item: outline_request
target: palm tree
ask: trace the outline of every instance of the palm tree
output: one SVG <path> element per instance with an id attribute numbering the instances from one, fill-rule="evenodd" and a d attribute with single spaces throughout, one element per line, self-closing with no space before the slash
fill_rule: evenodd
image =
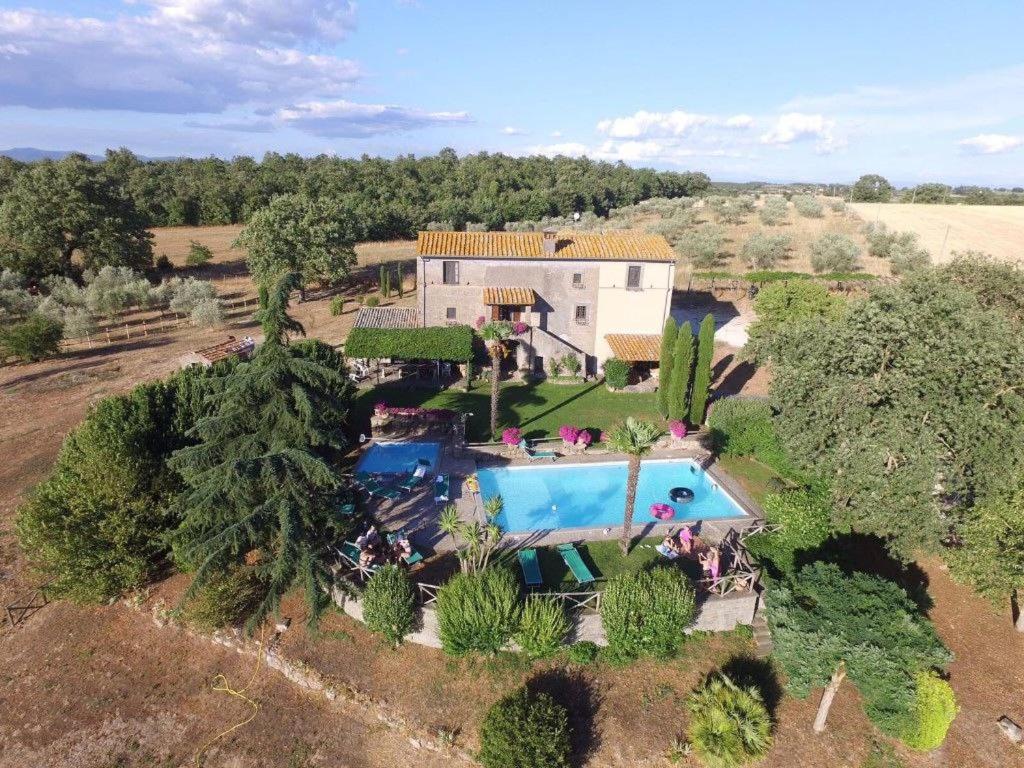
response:
<path id="1" fill-rule="evenodd" d="M 505 321 L 493 321 L 482 326 L 478 331 L 485 342 L 491 358 L 491 386 L 490 431 L 492 439 L 496 431 L 498 410 L 499 384 L 501 361 L 508 353 L 505 342 L 514 334 L 514 328 L 511 322 Z"/>
<path id="2" fill-rule="evenodd" d="M 621 547 L 624 555 L 628 554 L 631 540 L 631 534 L 636 494 L 642 457 L 649 453 L 662 433 L 661 429 L 655 424 L 628 417 L 624 422 L 613 427 L 609 432 L 609 444 L 613 451 L 627 454 L 629 458 Z"/>

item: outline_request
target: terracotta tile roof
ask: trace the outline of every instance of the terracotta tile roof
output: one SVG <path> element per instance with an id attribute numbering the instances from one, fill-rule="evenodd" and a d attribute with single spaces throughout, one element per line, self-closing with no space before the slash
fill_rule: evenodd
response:
<path id="1" fill-rule="evenodd" d="M 207 366 L 236 355 L 244 359 L 248 358 L 255 350 L 256 344 L 252 337 L 247 336 L 241 339 L 229 339 L 224 342 L 188 353 L 180 358 L 182 366 L 197 364 Z"/>
<path id="2" fill-rule="evenodd" d="M 483 292 L 483 304 L 488 306 L 497 305 L 530 306 L 536 304 L 537 298 L 533 289 L 526 287 L 484 287 Z"/>
<path id="3" fill-rule="evenodd" d="M 661 335 L 625 334 L 609 334 L 604 336 L 616 358 L 631 362 L 650 362 L 660 360 Z"/>
<path id="4" fill-rule="evenodd" d="M 419 326 L 419 319 L 418 312 L 415 308 L 403 307 L 360 307 L 354 322 L 354 327 L 369 328 L 392 329 L 414 328 Z"/>
<path id="5" fill-rule="evenodd" d="M 417 252 L 420 256 L 448 256 L 464 258 L 558 259 L 575 260 L 609 260 L 675 262 L 676 255 L 663 236 L 631 232 L 584 233 L 569 231 L 558 233 L 555 254 L 545 253 L 542 232 L 479 232 L 422 231 L 418 233 Z"/>

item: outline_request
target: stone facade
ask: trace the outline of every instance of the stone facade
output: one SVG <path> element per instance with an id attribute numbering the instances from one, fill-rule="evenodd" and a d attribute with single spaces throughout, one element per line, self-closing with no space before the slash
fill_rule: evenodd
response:
<path id="1" fill-rule="evenodd" d="M 535 371 L 545 370 L 550 358 L 578 354 L 586 372 L 594 376 L 612 352 L 603 338 L 606 333 L 635 333 L 660 334 L 670 308 L 674 264 L 661 262 L 549 259 L 447 258 L 442 256 L 419 257 L 417 267 L 421 323 L 426 327 L 453 323 L 474 325 L 481 316 L 490 321 L 498 311 L 501 319 L 520 320 L 530 326 L 530 332 L 516 341 L 516 361 L 519 367 Z M 538 301 L 531 307 L 493 307 L 482 304 L 485 287 L 521 287 L 533 289 Z M 641 268 L 641 284 L 628 289 L 625 279 L 630 265 Z M 450 282 L 445 282 L 445 263 L 456 265 L 448 267 Z"/>

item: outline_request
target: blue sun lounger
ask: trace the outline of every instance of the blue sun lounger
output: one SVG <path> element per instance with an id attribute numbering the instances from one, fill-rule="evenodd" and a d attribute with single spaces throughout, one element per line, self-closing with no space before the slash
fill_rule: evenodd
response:
<path id="1" fill-rule="evenodd" d="M 576 580 L 580 585 L 593 583 L 595 578 L 582 558 L 581 554 L 572 543 L 557 545 L 557 549 Z"/>
<path id="2" fill-rule="evenodd" d="M 543 581 L 536 549 L 532 548 L 526 548 L 518 550 L 517 554 L 526 587 L 534 587 L 543 585 Z"/>

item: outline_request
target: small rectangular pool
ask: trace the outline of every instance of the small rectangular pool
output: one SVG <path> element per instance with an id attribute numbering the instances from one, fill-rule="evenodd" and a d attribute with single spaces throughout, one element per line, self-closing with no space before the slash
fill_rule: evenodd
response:
<path id="1" fill-rule="evenodd" d="M 430 463 L 430 472 L 436 472 L 440 449 L 440 444 L 436 442 L 375 442 L 369 446 L 358 463 L 356 471 L 383 474 L 404 474 L 413 470 L 417 461 L 422 459 Z"/>
<path id="2" fill-rule="evenodd" d="M 500 494 L 505 506 L 496 521 L 504 530 L 511 533 L 570 528 L 601 528 L 621 525 L 625 502 L 625 488 L 628 472 L 626 461 L 595 464 L 511 467 L 479 470 L 478 475 L 482 496 L 486 499 Z M 692 460 L 671 459 L 642 461 L 635 505 L 634 523 L 641 525 L 660 522 L 649 513 L 651 505 L 657 503 L 669 504 L 676 514 L 669 522 L 745 517 L 746 513 L 739 504 Z M 668 494 L 676 486 L 693 490 L 693 500 L 687 503 L 673 503 Z"/>

